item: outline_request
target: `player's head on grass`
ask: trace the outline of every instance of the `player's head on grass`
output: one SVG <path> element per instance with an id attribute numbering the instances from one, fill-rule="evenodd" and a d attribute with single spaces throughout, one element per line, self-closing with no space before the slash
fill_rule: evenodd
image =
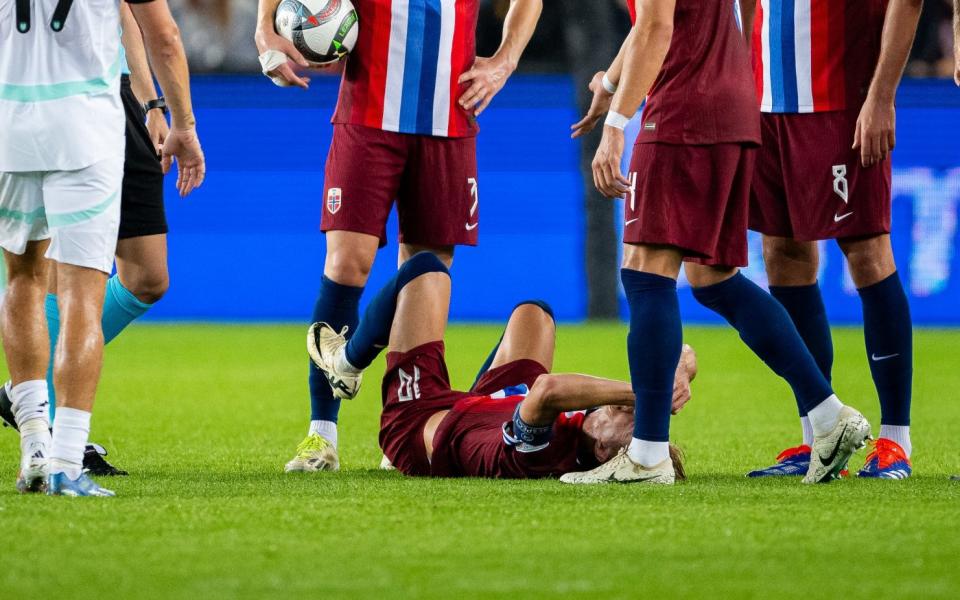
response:
<path id="1" fill-rule="evenodd" d="M 634 422 L 634 411 L 632 407 L 608 405 L 589 412 L 584 420 L 581 432 L 585 448 L 592 449 L 593 455 L 600 465 L 616 456 L 619 451 L 629 445 L 632 438 Z M 678 480 L 685 480 L 684 459 L 682 449 L 670 444 L 670 456 Z"/>

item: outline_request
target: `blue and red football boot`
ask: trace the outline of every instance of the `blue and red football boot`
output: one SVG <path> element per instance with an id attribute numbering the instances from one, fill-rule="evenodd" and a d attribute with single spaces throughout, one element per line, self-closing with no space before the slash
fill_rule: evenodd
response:
<path id="1" fill-rule="evenodd" d="M 892 440 L 885 438 L 880 438 L 872 443 L 873 449 L 868 455 L 864 466 L 858 473 L 858 477 L 869 478 L 896 479 L 906 479 L 912 475 L 912 463 L 901 446 Z"/>
<path id="2" fill-rule="evenodd" d="M 807 445 L 801 445 L 796 447 L 786 449 L 777 456 L 776 463 L 772 466 L 763 469 L 752 471 L 746 475 L 749 477 L 794 476 L 802 476 L 806 475 L 809 468 L 811 448 Z"/>

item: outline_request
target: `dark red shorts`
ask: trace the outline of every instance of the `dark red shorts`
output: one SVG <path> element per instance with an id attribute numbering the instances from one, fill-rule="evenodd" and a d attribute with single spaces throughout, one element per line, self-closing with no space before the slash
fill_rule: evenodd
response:
<path id="1" fill-rule="evenodd" d="M 444 344 L 438 341 L 422 345 L 406 353 L 390 352 L 387 356 L 387 369 L 382 386 L 383 409 L 381 419 L 380 444 L 386 456 L 398 470 L 407 475 L 430 475 L 431 471 L 423 441 L 423 428 L 431 416 L 437 412 L 452 409 L 460 400 L 489 395 L 506 388 L 524 383 L 531 387 L 538 376 L 547 372 L 543 366 L 531 360 L 520 360 L 490 370 L 482 376 L 470 392 L 452 391 L 444 357 Z M 511 415 L 516 402 L 510 407 Z"/>
<path id="2" fill-rule="evenodd" d="M 737 144 L 693 145 L 676 145 L 660 143 L 641 143 L 635 145 L 628 176 L 631 186 L 625 197 L 624 243 L 667 245 L 681 249 L 685 257 L 705 264 L 727 266 L 745 266 L 747 262 L 747 233 L 750 187 L 756 150 L 753 146 Z"/>
<path id="3" fill-rule="evenodd" d="M 386 224 L 392 205 L 396 199 L 399 219 L 399 240 L 403 243 L 434 246 L 477 245 L 479 210 L 475 138 L 446 138 L 395 133 L 357 125 L 336 124 L 326 164 L 322 231 L 342 230 L 379 236 L 381 246 L 387 244 Z"/>
<path id="4" fill-rule="evenodd" d="M 750 228 L 768 235 L 790 238 L 800 241 L 860 237 L 889 233 L 891 220 L 891 162 L 889 158 L 878 165 L 867 168 L 861 166 L 859 150 L 851 150 L 858 116 L 858 111 L 836 111 L 808 114 L 764 114 L 761 121 L 762 147 L 758 154 L 751 201 Z"/>

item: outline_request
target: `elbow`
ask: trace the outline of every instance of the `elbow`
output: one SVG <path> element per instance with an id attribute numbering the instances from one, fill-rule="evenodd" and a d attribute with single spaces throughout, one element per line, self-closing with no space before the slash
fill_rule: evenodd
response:
<path id="1" fill-rule="evenodd" d="M 181 52 L 182 47 L 180 29 L 172 19 L 169 22 L 157 28 L 152 31 L 147 42 L 154 56 L 159 60 L 168 61 L 175 59 Z"/>
<path id="2" fill-rule="evenodd" d="M 536 379 L 530 392 L 532 396 L 536 396 L 543 407 L 552 408 L 559 394 L 560 382 L 557 376 L 553 374 L 542 374 Z"/>

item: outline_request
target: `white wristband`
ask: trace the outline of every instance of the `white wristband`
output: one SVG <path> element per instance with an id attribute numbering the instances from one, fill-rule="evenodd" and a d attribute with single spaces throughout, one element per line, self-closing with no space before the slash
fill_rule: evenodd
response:
<path id="1" fill-rule="evenodd" d="M 615 94 L 619 86 L 615 84 L 609 79 L 607 74 L 605 73 L 602 78 L 602 85 L 606 92 L 610 94 Z"/>
<path id="2" fill-rule="evenodd" d="M 606 125 L 623 131 L 631 119 L 624 115 L 611 111 L 610 110 L 605 120 L 605 125 Z"/>

